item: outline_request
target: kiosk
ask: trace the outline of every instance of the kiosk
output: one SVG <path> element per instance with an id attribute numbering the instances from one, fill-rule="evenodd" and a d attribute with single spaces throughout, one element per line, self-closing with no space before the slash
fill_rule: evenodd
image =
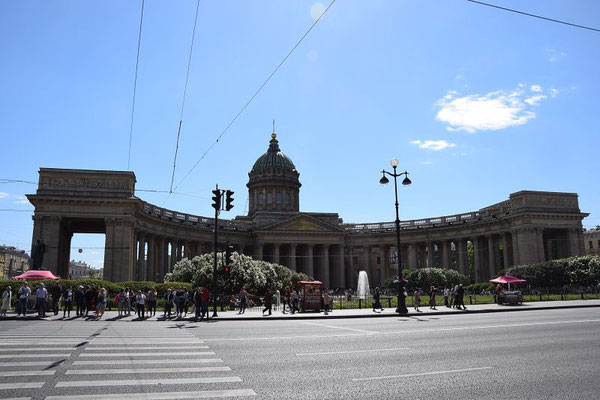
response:
<path id="1" fill-rule="evenodd" d="M 322 282 L 318 281 L 300 281 L 297 283 L 301 286 L 300 293 L 300 308 L 301 312 L 311 311 L 315 311 L 320 312 L 321 308 L 321 288 Z"/>

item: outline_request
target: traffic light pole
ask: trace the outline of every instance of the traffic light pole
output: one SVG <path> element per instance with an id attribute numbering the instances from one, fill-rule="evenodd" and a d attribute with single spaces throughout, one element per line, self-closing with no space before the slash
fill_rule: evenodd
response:
<path id="1" fill-rule="evenodd" d="M 220 203 L 221 193 L 219 189 L 217 183 L 216 190 L 212 192 L 217 196 L 219 196 L 219 200 L 217 206 L 215 208 L 214 241 L 213 245 L 214 249 L 213 276 L 212 288 L 213 300 L 213 311 L 212 318 L 219 316 L 217 314 L 217 262 L 218 240 L 218 219 L 220 208 Z"/>

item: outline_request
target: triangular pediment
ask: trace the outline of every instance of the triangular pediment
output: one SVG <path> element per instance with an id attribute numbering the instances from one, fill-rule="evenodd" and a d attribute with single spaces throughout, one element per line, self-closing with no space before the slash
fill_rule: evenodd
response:
<path id="1" fill-rule="evenodd" d="M 300 214 L 283 221 L 261 228 L 260 231 L 284 231 L 288 232 L 292 231 L 325 232 L 339 232 L 343 230 L 340 227 L 336 226 L 312 216 L 305 214 Z"/>

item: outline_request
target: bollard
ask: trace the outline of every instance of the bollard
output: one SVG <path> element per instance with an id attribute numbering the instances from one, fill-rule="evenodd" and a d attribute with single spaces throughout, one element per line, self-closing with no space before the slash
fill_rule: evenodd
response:
<path id="1" fill-rule="evenodd" d="M 362 307 L 362 299 L 359 298 L 358 301 L 358 308 L 361 309 Z"/>

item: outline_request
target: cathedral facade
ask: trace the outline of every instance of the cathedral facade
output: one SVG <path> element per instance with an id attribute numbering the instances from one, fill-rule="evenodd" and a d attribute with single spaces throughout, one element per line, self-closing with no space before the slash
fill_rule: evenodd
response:
<path id="1" fill-rule="evenodd" d="M 71 240 L 74 233 L 105 233 L 104 278 L 112 281 L 145 280 L 161 281 L 178 260 L 212 251 L 214 219 L 162 208 L 144 201 L 135 195 L 135 174 L 130 171 L 83 170 L 40 168 L 37 193 L 26 196 L 34 206 L 32 248 L 39 238 L 47 245 L 42 266 L 62 277 L 68 276 Z M 281 152 L 277 138 L 273 133 L 266 152 L 257 159 L 249 173 L 249 213 L 231 220 L 219 220 L 219 245 L 229 241 L 238 252 L 260 259 L 281 264 L 314 277 L 330 288 L 355 288 L 359 270 L 366 270 L 372 286 L 381 286 L 386 278 L 397 276 L 396 222 L 344 223 L 337 213 L 308 213 L 300 211 L 300 175 L 291 159 Z M 499 203 L 476 210 L 438 217 L 401 222 L 401 260 L 403 267 L 411 269 L 429 267 L 453 268 L 467 275 L 469 264 L 467 246 L 472 247 L 472 272 L 476 281 L 487 281 L 509 266 L 584 254 L 582 219 L 588 215 L 580 211 L 576 193 L 518 191 Z"/>

